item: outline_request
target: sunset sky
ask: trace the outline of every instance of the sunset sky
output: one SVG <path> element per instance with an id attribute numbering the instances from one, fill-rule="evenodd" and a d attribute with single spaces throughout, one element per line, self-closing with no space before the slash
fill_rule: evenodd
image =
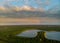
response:
<path id="1" fill-rule="evenodd" d="M 46 10 L 51 8 L 60 4 L 60 0 L 0 0 L 0 6 L 8 6 L 6 5 L 13 6 L 22 6 L 27 5 L 37 8 L 38 7 L 42 7 L 46 9 Z"/>
<path id="2" fill-rule="evenodd" d="M 60 24 L 60 0 L 0 0 L 0 23 L 9 23 L 7 22 L 12 23 L 18 23 L 16 22 L 21 23 L 21 22 L 24 23 L 40 23 L 53 24 Z M 22 17 L 22 18 L 21 19 L 21 17 Z M 25 18 L 24 19 L 24 17 L 25 17 Z M 30 18 L 29 19 L 29 17 L 30 17 Z"/>

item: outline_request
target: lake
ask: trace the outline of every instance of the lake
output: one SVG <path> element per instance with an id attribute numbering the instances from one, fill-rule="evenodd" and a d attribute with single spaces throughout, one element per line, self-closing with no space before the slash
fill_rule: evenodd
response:
<path id="1" fill-rule="evenodd" d="M 46 36 L 44 36 L 48 39 L 56 40 L 60 41 L 60 32 L 52 31 L 48 32 L 46 32 Z"/>
<path id="2" fill-rule="evenodd" d="M 52 31 L 45 31 L 45 38 L 48 39 L 60 41 L 60 32 Z M 26 37 L 31 38 L 36 37 L 37 36 L 37 32 L 41 32 L 43 30 L 27 30 L 17 35 L 18 36 Z"/>

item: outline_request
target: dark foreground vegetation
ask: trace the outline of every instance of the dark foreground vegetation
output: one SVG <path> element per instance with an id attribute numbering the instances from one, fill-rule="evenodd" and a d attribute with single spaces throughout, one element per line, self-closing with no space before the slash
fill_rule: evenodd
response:
<path id="1" fill-rule="evenodd" d="M 7 25 L 3 26 L 0 26 L 0 43 L 60 43 L 60 41 L 54 40 L 50 40 L 45 38 L 44 36 L 44 32 L 42 31 L 43 32 L 38 32 L 38 35 L 36 37 L 32 38 L 21 37 L 15 36 L 18 34 L 26 30 L 36 29 L 40 30 L 49 31 L 60 31 L 60 26 L 58 25 Z"/>

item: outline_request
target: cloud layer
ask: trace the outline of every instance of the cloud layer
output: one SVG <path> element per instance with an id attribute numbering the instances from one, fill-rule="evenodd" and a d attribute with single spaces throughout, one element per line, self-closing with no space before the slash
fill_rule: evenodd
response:
<path id="1" fill-rule="evenodd" d="M 40 7 L 41 8 L 36 8 L 29 6 L 25 6 L 27 5 L 19 7 L 17 6 L 11 6 L 7 7 L 3 6 L 0 6 L 0 17 L 8 17 L 12 18 L 10 17 L 14 18 L 18 18 L 31 17 L 49 17 L 56 18 L 60 19 L 60 6 L 55 6 L 52 8 L 48 10 L 46 10 Z"/>
<path id="2" fill-rule="evenodd" d="M 14 11 L 18 11 L 16 12 L 24 10 L 27 11 L 37 11 L 44 12 L 46 10 L 42 8 L 36 8 L 29 6 L 25 6 L 17 7 L 19 6 L 8 7 L 0 6 L 0 13 L 2 10 L 3 14 L 5 12 Z"/>

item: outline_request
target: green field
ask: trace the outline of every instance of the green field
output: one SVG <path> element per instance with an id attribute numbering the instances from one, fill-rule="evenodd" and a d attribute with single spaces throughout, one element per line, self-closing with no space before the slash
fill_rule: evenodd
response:
<path id="1" fill-rule="evenodd" d="M 41 43 L 39 42 L 44 43 L 46 42 L 44 41 L 39 41 L 39 37 L 38 39 L 34 38 L 27 38 L 23 37 L 25 38 L 21 37 L 17 37 L 16 35 L 26 30 L 35 29 L 47 31 L 60 31 L 60 26 L 58 25 L 3 25 L 5 26 L 0 26 L 0 43 Z M 52 43 L 48 41 L 47 43 Z M 35 39 L 36 39 L 36 40 L 35 41 Z M 46 39 L 45 38 L 45 40 L 46 40 Z M 59 42 L 58 41 L 58 43 L 59 43 Z"/>

